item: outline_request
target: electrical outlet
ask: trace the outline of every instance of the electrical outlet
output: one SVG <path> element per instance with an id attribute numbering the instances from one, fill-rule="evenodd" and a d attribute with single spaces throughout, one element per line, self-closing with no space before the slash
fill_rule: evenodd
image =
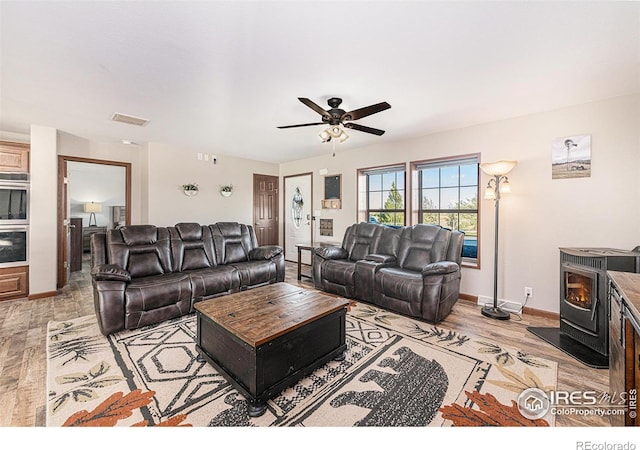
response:
<path id="1" fill-rule="evenodd" d="M 524 287 L 525 297 L 528 296 L 531 298 L 532 296 L 533 298 L 533 288 L 531 287 Z"/>

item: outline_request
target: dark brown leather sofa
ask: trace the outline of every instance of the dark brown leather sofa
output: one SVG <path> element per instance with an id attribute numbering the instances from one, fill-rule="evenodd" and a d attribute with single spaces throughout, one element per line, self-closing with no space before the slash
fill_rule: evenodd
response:
<path id="1" fill-rule="evenodd" d="M 461 273 L 461 258 L 464 234 L 435 225 L 421 224 L 398 228 L 364 222 L 347 227 L 341 247 L 324 247 L 315 249 L 313 260 L 313 280 L 316 288 L 341 295 L 348 298 L 356 298 L 410 316 L 437 323 L 450 313 L 459 296 Z"/>
<path id="2" fill-rule="evenodd" d="M 172 227 L 157 227 L 153 225 L 134 225 L 91 235 L 91 271 L 95 310 L 101 332 L 105 335 L 126 329 L 134 329 L 191 313 L 195 302 L 266 284 L 284 281 L 285 266 L 282 248 L 278 246 L 258 246 L 254 230 L 251 226 L 230 222 L 224 222 L 206 226 L 195 223 L 180 223 Z"/>

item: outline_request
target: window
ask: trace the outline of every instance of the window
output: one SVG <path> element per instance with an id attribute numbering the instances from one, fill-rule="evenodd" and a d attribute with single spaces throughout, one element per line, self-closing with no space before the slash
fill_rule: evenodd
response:
<path id="1" fill-rule="evenodd" d="M 413 190 L 413 206 L 412 210 L 414 223 L 426 223 L 437 224 L 455 230 L 459 230 L 465 233 L 463 249 L 463 262 L 467 265 L 478 267 L 478 203 L 479 155 L 429 161 L 412 162 Z"/>
<path id="2" fill-rule="evenodd" d="M 405 226 L 405 167 L 398 165 L 372 169 L 362 169 L 358 170 L 359 190 L 359 220 L 393 226 Z"/>

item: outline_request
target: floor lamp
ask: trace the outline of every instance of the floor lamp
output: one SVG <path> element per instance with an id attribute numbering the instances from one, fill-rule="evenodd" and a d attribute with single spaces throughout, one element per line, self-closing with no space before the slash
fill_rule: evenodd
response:
<path id="1" fill-rule="evenodd" d="M 499 206 L 501 194 L 510 192 L 510 188 L 509 181 L 506 175 L 515 167 L 517 161 L 502 160 L 492 163 L 480 164 L 481 170 L 491 177 L 485 190 L 484 199 L 493 199 L 495 202 L 495 232 L 494 277 L 493 305 L 485 305 L 481 311 L 482 315 L 495 319 L 502 320 L 507 320 L 511 317 L 509 313 L 498 306 L 498 253 L 499 231 Z"/>

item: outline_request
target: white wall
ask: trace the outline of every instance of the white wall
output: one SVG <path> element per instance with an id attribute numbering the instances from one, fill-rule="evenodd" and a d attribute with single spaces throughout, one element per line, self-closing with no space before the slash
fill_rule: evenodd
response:
<path id="1" fill-rule="evenodd" d="M 167 144 L 153 143 L 149 145 L 149 179 L 148 186 L 149 222 L 158 226 L 172 226 L 179 222 L 197 222 L 203 224 L 210 224 L 221 221 L 235 221 L 248 224 L 253 224 L 253 174 L 278 175 L 279 168 L 277 164 L 267 163 L 222 155 L 218 155 L 216 164 L 210 161 L 198 160 L 196 151 Z M 199 194 L 193 197 L 188 197 L 183 194 L 181 186 L 192 182 L 199 186 Z M 227 198 L 222 197 L 219 192 L 219 185 L 232 183 L 234 187 L 232 196 Z"/>
<path id="2" fill-rule="evenodd" d="M 68 196 L 70 207 L 70 217 L 82 217 L 83 227 L 89 227 L 90 213 L 84 212 L 84 204 L 91 202 L 101 203 L 102 211 L 95 214 L 95 221 L 97 226 L 106 226 L 111 227 L 111 206 L 124 206 L 126 202 L 126 172 L 125 167 L 72 161 L 68 161 L 67 172 L 69 181 L 68 188 Z"/>
<path id="3" fill-rule="evenodd" d="M 30 295 L 55 292 L 57 280 L 57 169 L 57 130 L 53 128 L 32 125 L 30 136 L 30 172 L 31 182 L 29 199 L 30 203 L 29 252 L 29 291 Z"/>
<path id="4" fill-rule="evenodd" d="M 58 152 L 61 155 L 87 158 L 101 160 L 131 163 L 131 224 L 149 223 L 145 214 L 148 207 L 146 195 L 147 163 L 147 146 L 133 145 L 126 145 L 119 143 L 103 143 L 92 141 L 67 133 L 59 131 Z"/>
<path id="5" fill-rule="evenodd" d="M 323 177 L 318 175 L 318 169 L 327 168 L 329 174 L 343 174 L 343 208 L 339 210 L 322 210 L 321 218 L 334 218 L 334 237 L 328 240 L 340 240 L 346 227 L 356 221 L 356 171 L 361 168 L 479 152 L 484 163 L 502 159 L 515 159 L 520 162 L 509 175 L 512 193 L 503 197 L 500 210 L 499 298 L 522 303 L 524 286 L 534 287 L 534 295 L 526 305 L 538 309 L 557 312 L 559 288 L 559 246 L 586 246 L 631 249 L 640 243 L 640 101 L 640 94 L 597 102 L 455 130 L 441 132 L 410 141 L 393 142 L 393 130 L 389 130 L 377 145 L 349 150 L 349 145 L 337 146 L 336 156 L 332 157 L 325 143 L 325 155 L 280 165 L 280 175 L 284 176 L 309 171 L 314 171 L 314 210 L 320 209 Z M 551 144 L 554 138 L 589 133 L 592 137 L 592 174 L 590 178 L 551 180 Z M 481 269 L 463 269 L 461 292 L 493 298 L 494 209 L 492 201 L 482 200 L 481 205 Z M 483 173 L 481 181 L 483 188 L 489 179 Z M 346 143 L 358 140 L 356 131 Z"/>

